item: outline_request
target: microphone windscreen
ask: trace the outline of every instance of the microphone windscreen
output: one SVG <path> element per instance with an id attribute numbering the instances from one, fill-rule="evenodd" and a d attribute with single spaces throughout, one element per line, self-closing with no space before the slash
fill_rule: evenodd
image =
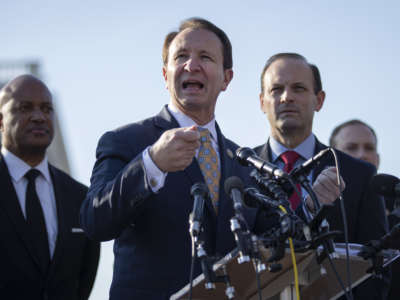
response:
<path id="1" fill-rule="evenodd" d="M 234 176 L 227 178 L 224 185 L 225 191 L 229 196 L 230 194 L 232 189 L 239 189 L 242 193 L 243 189 L 243 184 L 242 180 L 239 177 L 235 176 Z"/>
<path id="2" fill-rule="evenodd" d="M 193 184 L 191 188 L 191 192 L 190 192 L 192 196 L 197 195 L 199 195 L 203 197 L 207 197 L 206 196 L 208 192 L 208 189 L 205 183 L 201 182 L 200 182 Z"/>
<path id="3" fill-rule="evenodd" d="M 236 150 L 236 158 L 240 164 L 245 166 L 249 166 L 249 163 L 247 162 L 247 158 L 252 156 L 256 156 L 256 154 L 254 150 L 250 148 L 246 147 L 241 147 Z"/>
<path id="4" fill-rule="evenodd" d="M 395 189 L 396 185 L 400 182 L 400 179 L 394 176 L 386 174 L 376 174 L 372 179 L 370 184 L 373 191 L 378 194 L 380 195 L 387 196 L 395 196 L 396 194 Z"/>

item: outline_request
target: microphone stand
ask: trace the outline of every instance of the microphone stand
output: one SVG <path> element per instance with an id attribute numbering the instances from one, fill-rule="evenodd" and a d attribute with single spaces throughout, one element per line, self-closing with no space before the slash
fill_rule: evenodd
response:
<path id="1" fill-rule="evenodd" d="M 317 262 L 320 264 L 328 255 L 331 259 L 337 257 L 335 250 L 333 239 L 334 237 L 339 235 L 341 231 L 329 231 L 329 224 L 326 219 L 327 214 L 330 206 L 324 205 L 321 207 L 320 203 L 316 195 L 313 190 L 309 181 L 306 175 L 298 169 L 294 169 L 289 175 L 289 177 L 292 173 L 296 173 L 296 175 L 293 179 L 297 182 L 304 188 L 311 199 L 315 208 L 316 214 L 313 218 L 307 220 L 309 228 L 311 232 L 312 238 L 312 246 L 316 248 L 318 245 L 322 244 L 324 251 L 323 251 L 317 255 Z"/>
<path id="2" fill-rule="evenodd" d="M 230 283 L 229 275 L 227 273 L 225 265 L 222 268 L 222 275 L 216 275 L 215 271 L 213 270 L 213 266 L 217 259 L 213 257 L 208 256 L 206 251 L 204 247 L 205 242 L 201 234 L 192 234 L 191 230 L 192 244 L 196 250 L 196 254 L 200 261 L 201 268 L 205 278 L 205 287 L 208 291 L 216 288 L 215 283 L 222 282 L 226 284 L 226 288 L 225 293 L 229 300 L 235 298 L 235 292 L 234 287 Z M 202 230 L 202 226 L 200 224 L 201 228 Z"/>
<path id="3" fill-rule="evenodd" d="M 296 239 L 299 235 L 299 224 L 303 228 L 303 222 L 294 212 L 291 208 L 288 199 L 288 194 L 292 194 L 293 190 L 292 184 L 286 179 L 274 179 L 270 177 L 264 177 L 258 170 L 253 170 L 250 175 L 256 182 L 260 188 L 275 200 L 271 200 L 268 196 L 264 196 L 270 201 L 264 203 L 277 202 L 267 206 L 263 205 L 262 208 L 267 209 L 274 208 L 279 217 L 279 227 L 269 230 L 267 234 L 268 238 L 263 240 L 266 247 L 270 248 L 272 252 L 267 262 L 272 263 L 268 266 L 269 272 L 279 272 L 283 267 L 277 262 L 285 256 L 286 241 L 290 238 L 296 241 Z M 297 241 L 298 250 L 303 251 L 306 243 Z"/>
<path id="4" fill-rule="evenodd" d="M 205 287 L 208 291 L 216 288 L 215 283 L 222 282 L 226 284 L 226 288 L 225 293 L 229 300 L 235 298 L 235 291 L 234 287 L 230 284 L 230 280 L 226 270 L 226 266 L 222 266 L 222 275 L 216 275 L 215 271 L 213 270 L 213 266 L 216 260 L 215 258 L 208 256 L 203 246 L 204 241 L 199 241 L 196 247 L 197 255 L 200 260 L 202 271 L 204 275 L 205 279 Z"/>
<path id="5" fill-rule="evenodd" d="M 388 263 L 384 266 L 383 263 L 384 263 L 383 259 L 382 250 L 392 249 L 392 250 L 396 251 L 400 250 L 400 244 L 399 240 L 400 234 L 400 222 L 399 224 L 394 225 L 390 232 L 381 237 L 379 240 L 372 240 L 365 244 L 357 255 L 365 259 L 371 259 L 372 265 L 367 271 L 369 273 L 373 272 L 378 275 L 382 274 L 385 267 L 395 261 L 399 257 L 397 257 Z"/>
<path id="6" fill-rule="evenodd" d="M 261 299 L 260 273 L 266 270 L 266 266 L 262 261 L 260 252 L 259 247 L 260 247 L 258 237 L 250 232 L 247 224 L 242 213 L 242 207 L 241 203 L 234 206 L 235 214 L 230 220 L 231 226 L 231 230 L 234 235 L 238 250 L 239 256 L 237 260 L 239 264 L 246 262 L 252 261 L 256 274 L 257 287 L 258 291 L 259 299 Z"/>

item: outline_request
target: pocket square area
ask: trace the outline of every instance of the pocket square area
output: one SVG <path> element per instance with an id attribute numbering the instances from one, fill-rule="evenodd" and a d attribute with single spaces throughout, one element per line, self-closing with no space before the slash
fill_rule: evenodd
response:
<path id="1" fill-rule="evenodd" d="M 83 233 L 84 232 L 82 228 L 72 228 L 71 231 L 73 233 Z"/>

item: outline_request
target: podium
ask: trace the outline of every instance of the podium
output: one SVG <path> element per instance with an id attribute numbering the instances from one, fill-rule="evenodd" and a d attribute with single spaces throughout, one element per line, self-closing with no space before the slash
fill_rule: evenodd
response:
<path id="1" fill-rule="evenodd" d="M 344 293 L 338 282 L 327 258 L 321 264 L 317 264 L 317 253 L 320 249 L 295 254 L 299 277 L 301 300 L 317 300 L 336 299 Z M 237 263 L 238 251 L 235 249 L 213 265 L 213 270 L 219 275 L 224 268 L 229 276 L 231 285 L 235 288 L 235 300 L 259 300 L 255 269 L 252 262 Z M 282 265 L 282 270 L 275 272 L 263 271 L 260 275 L 260 287 L 263 300 L 270 299 L 295 299 L 294 282 L 291 254 L 287 251 L 283 259 L 278 262 Z M 356 286 L 372 275 L 365 271 L 372 266 L 370 260 L 365 260 L 357 255 L 362 246 L 357 244 L 349 244 L 349 252 L 352 287 Z M 215 283 L 216 288 L 211 290 L 205 289 L 205 276 L 201 274 L 193 280 L 192 300 L 217 300 L 228 299 L 225 293 L 226 285 L 222 283 Z M 332 260 L 337 272 L 347 288 L 346 254 L 344 244 L 336 243 L 335 248 L 335 254 Z M 398 250 L 384 250 L 381 255 L 385 265 L 389 263 L 400 256 Z M 189 283 L 170 298 L 172 300 L 189 299 Z M 264 248 L 262 252 L 264 257 L 269 257 L 269 250 Z"/>

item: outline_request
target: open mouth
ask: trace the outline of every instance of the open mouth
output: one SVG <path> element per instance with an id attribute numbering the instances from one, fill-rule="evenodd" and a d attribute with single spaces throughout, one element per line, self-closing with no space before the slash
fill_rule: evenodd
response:
<path id="1" fill-rule="evenodd" d="M 194 89 L 199 90 L 204 88 L 204 84 L 199 81 L 191 80 L 187 80 L 182 83 L 182 86 L 184 90 L 189 89 Z"/>

